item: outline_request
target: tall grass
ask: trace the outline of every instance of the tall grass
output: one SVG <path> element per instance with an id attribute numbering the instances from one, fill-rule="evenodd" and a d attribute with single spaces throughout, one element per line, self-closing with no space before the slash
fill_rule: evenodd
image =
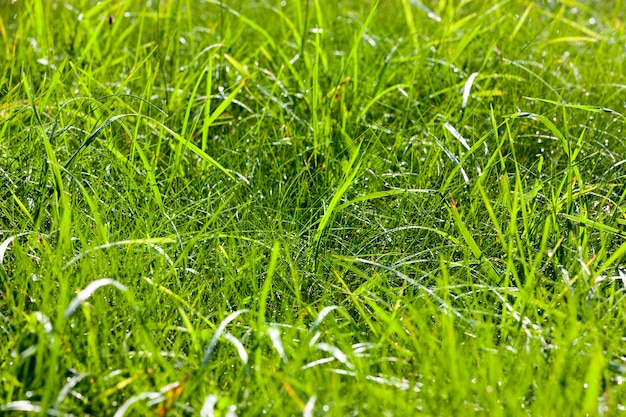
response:
<path id="1" fill-rule="evenodd" d="M 0 410 L 6 415 L 260 415 L 617 415 L 624 411 L 626 240 L 624 109 L 626 33 L 620 12 L 624 2 L 508 1 L 230 1 L 25 1 L 5 2 L 0 9 L 0 285 Z"/>

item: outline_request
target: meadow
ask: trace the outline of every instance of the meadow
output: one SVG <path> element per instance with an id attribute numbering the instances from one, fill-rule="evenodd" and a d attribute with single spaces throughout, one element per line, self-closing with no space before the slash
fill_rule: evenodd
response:
<path id="1" fill-rule="evenodd" d="M 316 416 L 465 416 L 615 416 L 626 411 L 626 4 L 621 0 L 473 0 L 197 0 L 70 0 L 4 0 L 0 5 L 0 415 Z"/>

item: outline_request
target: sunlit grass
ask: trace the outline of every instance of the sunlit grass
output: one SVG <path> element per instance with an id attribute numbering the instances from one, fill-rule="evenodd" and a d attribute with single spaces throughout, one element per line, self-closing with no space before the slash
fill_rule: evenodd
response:
<path id="1" fill-rule="evenodd" d="M 381 2 L 273 1 L 62 2 L 30 0 L 4 4 L 0 9 L 0 319 L 0 409 L 3 414 L 94 415 L 617 415 L 626 409 L 625 289 L 626 279 L 625 92 L 626 32 L 622 18 L 623 2 L 463 2 L 402 0 Z"/>

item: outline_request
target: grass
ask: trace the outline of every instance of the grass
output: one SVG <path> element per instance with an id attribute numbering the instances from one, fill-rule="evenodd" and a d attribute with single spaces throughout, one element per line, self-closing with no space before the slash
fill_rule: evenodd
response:
<path id="1" fill-rule="evenodd" d="M 0 409 L 3 415 L 274 415 L 620 415 L 626 408 L 625 288 L 626 278 L 625 104 L 626 34 L 622 1 L 320 1 L 58 1 L 26 0 L 3 4 L 0 15 Z"/>

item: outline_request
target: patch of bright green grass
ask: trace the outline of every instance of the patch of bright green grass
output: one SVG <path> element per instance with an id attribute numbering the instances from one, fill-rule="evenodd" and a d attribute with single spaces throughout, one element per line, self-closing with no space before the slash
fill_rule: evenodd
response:
<path id="1" fill-rule="evenodd" d="M 626 409 L 625 288 L 626 279 L 625 92 L 626 34 L 622 1 L 319 1 L 71 1 L 17 0 L 0 7 L 0 408 L 2 414 L 81 415 L 617 415 Z"/>

